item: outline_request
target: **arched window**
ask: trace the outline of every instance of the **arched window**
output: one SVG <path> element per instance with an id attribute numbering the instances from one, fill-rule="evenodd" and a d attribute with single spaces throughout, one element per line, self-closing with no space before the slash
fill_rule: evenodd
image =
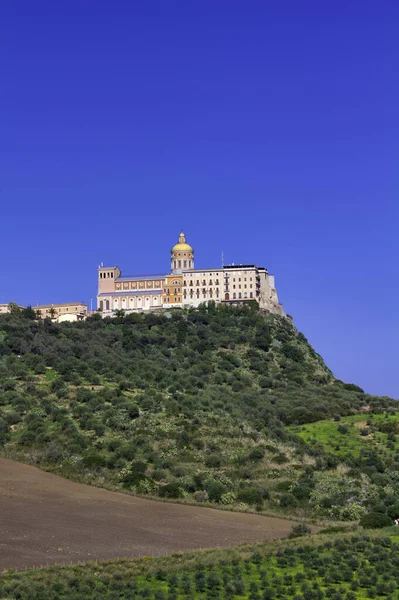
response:
<path id="1" fill-rule="evenodd" d="M 109 310 L 110 308 L 110 301 L 108 300 L 106 300 L 106 310 Z"/>
<path id="2" fill-rule="evenodd" d="M 103 301 L 100 301 L 100 308 L 99 306 L 101 312 L 102 310 L 103 312 Z"/>
<path id="3" fill-rule="evenodd" d="M 236 299 L 236 293 L 233 293 L 233 299 Z"/>

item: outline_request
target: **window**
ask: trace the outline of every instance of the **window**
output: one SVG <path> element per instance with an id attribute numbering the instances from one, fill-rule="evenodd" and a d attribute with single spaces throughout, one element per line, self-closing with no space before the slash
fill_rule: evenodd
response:
<path id="1" fill-rule="evenodd" d="M 242 296 L 242 294 L 240 291 L 239 293 L 239 297 L 241 300 Z"/>
<path id="2" fill-rule="evenodd" d="M 209 284 L 212 285 L 213 285 L 212 279 L 210 279 Z"/>
<path id="3" fill-rule="evenodd" d="M 197 280 L 196 283 L 197 286 L 201 285 L 200 284 L 199 280 Z"/>
<path id="4" fill-rule="evenodd" d="M 184 268 L 188 267 L 187 266 L 187 262 L 188 261 L 184 260 Z"/>
<path id="5" fill-rule="evenodd" d="M 206 294 L 203 294 L 203 298 L 205 299 L 206 298 Z"/>
<path id="6" fill-rule="evenodd" d="M 190 281 L 190 286 L 193 286 L 193 281 Z"/>
<path id="7" fill-rule="evenodd" d="M 253 298 L 253 292 L 250 292 L 250 298 Z"/>
<path id="8" fill-rule="evenodd" d="M 244 289 L 248 288 L 247 287 L 247 284 L 244 284 Z"/>
<path id="9" fill-rule="evenodd" d="M 236 287 L 236 285 L 233 285 L 233 289 L 237 288 Z"/>
<path id="10" fill-rule="evenodd" d="M 233 299 L 236 299 L 236 293 L 233 293 Z"/>
<path id="11" fill-rule="evenodd" d="M 114 274 L 112 272 L 111 274 L 111 278 L 113 278 Z"/>

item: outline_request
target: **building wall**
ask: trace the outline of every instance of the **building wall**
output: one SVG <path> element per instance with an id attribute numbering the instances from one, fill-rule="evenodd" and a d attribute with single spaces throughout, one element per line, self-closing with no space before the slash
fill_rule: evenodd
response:
<path id="1" fill-rule="evenodd" d="M 222 298 L 222 269 L 211 269 L 207 270 L 196 270 L 183 273 L 183 305 L 197 306 L 203 302 L 211 301 L 220 302 Z"/>
<path id="2" fill-rule="evenodd" d="M 98 293 L 108 293 L 114 291 L 115 287 L 115 281 L 120 275 L 120 269 L 117 267 L 99 267 L 98 272 Z"/>
<path id="3" fill-rule="evenodd" d="M 51 318 L 52 312 L 54 311 L 54 319 L 64 314 L 87 314 L 87 305 L 83 303 L 63 303 L 61 304 L 53 304 L 33 306 L 33 310 L 43 318 L 47 317 Z"/>
<path id="4" fill-rule="evenodd" d="M 162 300 L 164 307 L 173 306 L 182 306 L 183 290 L 183 275 L 172 274 L 166 276 L 163 288 L 163 293 Z"/>
<path id="5" fill-rule="evenodd" d="M 10 313 L 9 304 L 9 303 L 5 304 L 0 304 L 0 314 L 6 314 Z M 26 307 L 19 305 L 18 306 L 19 309 L 23 309 Z"/>

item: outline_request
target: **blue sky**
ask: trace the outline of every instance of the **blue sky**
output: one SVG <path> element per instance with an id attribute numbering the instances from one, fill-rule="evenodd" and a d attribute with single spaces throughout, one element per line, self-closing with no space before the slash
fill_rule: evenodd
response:
<path id="1" fill-rule="evenodd" d="M 399 396 L 398 342 L 398 107 L 399 96 L 397 27 L 399 4 L 382 0 L 356 2 L 200 0 L 106 1 L 96 0 L 60 2 L 19 0 L 1 7 L 0 38 L 3 59 L 0 92 L 0 261 L 1 271 L 0 302 L 36 303 L 83 300 L 96 296 L 96 265 L 117 263 L 125 273 L 159 272 L 169 268 L 169 250 L 183 227 L 196 252 L 196 267 L 219 266 L 223 249 L 226 262 L 259 263 L 275 274 L 280 298 L 285 308 L 339 378 L 358 383 L 371 392 Z"/>

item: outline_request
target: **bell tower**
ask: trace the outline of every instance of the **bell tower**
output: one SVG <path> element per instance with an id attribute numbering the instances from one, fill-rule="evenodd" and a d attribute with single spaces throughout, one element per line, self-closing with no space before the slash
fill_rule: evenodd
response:
<path id="1" fill-rule="evenodd" d="M 176 274 L 185 271 L 194 269 L 194 251 L 192 247 L 186 242 L 186 236 L 182 231 L 179 236 L 179 241 L 171 250 L 171 272 Z"/>

